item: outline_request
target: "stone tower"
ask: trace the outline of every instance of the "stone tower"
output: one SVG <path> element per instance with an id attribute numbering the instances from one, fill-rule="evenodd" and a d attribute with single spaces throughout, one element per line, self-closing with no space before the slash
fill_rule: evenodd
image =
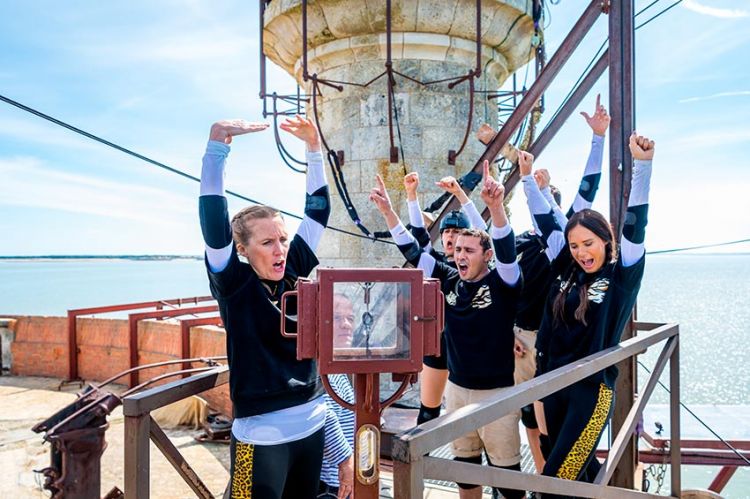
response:
<path id="1" fill-rule="evenodd" d="M 459 150 L 467 129 L 469 108 L 469 87 L 466 81 L 450 89 L 447 83 L 423 85 L 402 76 L 395 76 L 394 101 L 398 124 L 393 124 L 395 145 L 399 148 L 399 163 L 389 161 L 390 139 L 387 81 L 384 77 L 366 87 L 346 85 L 342 92 L 321 84 L 322 96 L 318 98 L 318 112 L 322 131 L 331 149 L 345 151 L 343 170 L 352 201 L 369 230 L 386 230 L 385 224 L 367 198 L 377 172 L 384 178 L 395 208 L 406 224 L 408 219 L 402 181 L 405 172 L 418 171 L 420 175 L 420 202 L 423 207 L 442 193 L 433 183 L 445 175 L 461 176 L 472 167 L 484 148 L 472 135 L 482 122 L 498 127 L 495 101 L 487 101 L 485 92 L 499 89 L 507 77 L 533 57 L 532 38 L 534 31 L 530 0 L 482 0 L 481 75 L 474 80 L 476 90 L 471 132 L 464 149 L 452 166 L 448 162 L 448 150 Z M 465 75 L 476 65 L 476 0 L 392 0 L 392 69 L 422 83 Z M 330 80 L 365 84 L 384 71 L 386 59 L 386 0 L 309 0 L 307 10 L 308 73 Z M 303 82 L 302 0 L 272 0 L 265 9 L 263 50 L 267 57 L 295 77 L 308 95 L 312 92 L 310 81 Z M 394 246 L 376 243 L 327 230 L 317 253 L 325 265 L 358 267 L 400 265 L 404 260 Z M 357 232 L 333 185 L 331 189 L 333 208 L 330 225 Z"/>

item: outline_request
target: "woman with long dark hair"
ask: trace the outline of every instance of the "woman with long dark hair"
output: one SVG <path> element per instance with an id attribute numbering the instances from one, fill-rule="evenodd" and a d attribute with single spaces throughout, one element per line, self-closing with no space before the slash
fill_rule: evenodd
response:
<path id="1" fill-rule="evenodd" d="M 634 134 L 629 145 L 634 160 L 631 191 L 621 240 L 619 245 L 606 218 L 594 210 L 585 209 L 571 216 L 563 232 L 557 223 L 548 202 L 538 189 L 527 189 L 529 205 L 545 240 L 559 276 L 551 286 L 537 340 L 537 375 L 543 374 L 619 343 L 622 331 L 633 309 L 644 271 L 644 241 L 648 207 L 648 198 L 654 142 Z M 543 399 L 543 412 L 551 443 L 551 449 L 542 474 L 572 480 L 593 481 L 601 466 L 593 454 L 614 405 L 614 389 L 617 370 L 612 366 Z"/>

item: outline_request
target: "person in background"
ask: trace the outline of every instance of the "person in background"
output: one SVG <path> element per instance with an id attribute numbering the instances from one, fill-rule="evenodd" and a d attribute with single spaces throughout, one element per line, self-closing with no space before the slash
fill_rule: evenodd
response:
<path id="1" fill-rule="evenodd" d="M 335 417 L 336 424 L 326 424 L 326 440 L 317 499 L 345 499 L 351 492 L 351 484 L 353 480 L 353 459 L 355 416 L 352 411 L 341 406 L 326 392 L 324 397 L 329 409 Z M 333 297 L 333 334 L 334 348 L 351 348 L 355 321 L 352 301 L 344 293 L 335 293 Z M 354 392 L 349 378 L 343 374 L 328 375 L 329 384 L 339 398 L 350 404 L 355 404 Z M 343 439 L 333 434 L 339 431 L 343 432 Z"/>

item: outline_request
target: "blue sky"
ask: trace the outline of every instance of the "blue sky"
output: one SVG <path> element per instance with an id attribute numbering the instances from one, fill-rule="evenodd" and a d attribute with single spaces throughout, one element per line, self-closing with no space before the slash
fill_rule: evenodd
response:
<path id="1" fill-rule="evenodd" d="M 73 0 L 67 2 L 6 0 L 0 4 L 0 93 L 8 97 L 167 164 L 198 176 L 209 125 L 217 119 L 240 117 L 260 121 L 256 2 L 224 1 L 96 2 Z M 687 0 L 637 32 L 637 129 L 658 140 L 647 247 L 652 250 L 750 238 L 750 160 L 750 71 L 747 54 L 750 49 L 750 3 L 743 1 Z M 198 254 L 203 249 L 196 214 L 197 184 L 96 143 L 0 102 L 0 229 L 4 235 L 0 255 L 161 253 Z M 235 143 L 227 184 L 234 190 L 291 211 L 301 212 L 303 179 L 282 165 L 269 132 L 241 138 Z M 551 169 L 553 180 L 571 200 L 588 150 L 589 132 L 583 120 L 575 114 L 536 164 Z M 606 20 L 604 15 L 583 43 L 582 49 L 547 92 L 548 119 L 606 36 Z M 581 12 L 584 2 L 565 0 L 550 6 L 551 20 L 546 35 L 550 56 Z M 520 195 L 513 203 L 513 224 L 519 232 L 529 224 Z M 292 89 L 292 79 L 281 71 L 271 69 L 271 89 Z M 590 110 L 597 90 L 606 98 L 607 84 L 603 77 L 582 109 Z M 663 0 L 639 18 L 640 22 L 674 2 Z M 606 189 L 602 190 L 595 208 L 607 212 Z M 750 251 L 750 244 L 732 246 L 731 251 Z M 651 2 L 637 0 L 637 10 Z M 243 204 L 231 201 L 232 210 Z"/>

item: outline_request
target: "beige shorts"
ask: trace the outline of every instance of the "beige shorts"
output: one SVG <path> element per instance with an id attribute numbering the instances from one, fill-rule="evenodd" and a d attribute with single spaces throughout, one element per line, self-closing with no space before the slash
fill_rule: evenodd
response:
<path id="1" fill-rule="evenodd" d="M 525 345 L 526 352 L 523 357 L 515 357 L 515 363 L 514 378 L 516 385 L 529 380 L 534 377 L 536 370 L 536 351 L 535 347 L 537 332 L 523 329 L 515 325 L 514 330 L 516 338 Z"/>
<path id="2" fill-rule="evenodd" d="M 483 448 L 494 466 L 510 466 L 520 463 L 520 434 L 519 429 L 520 411 L 515 411 L 489 424 L 467 434 L 453 441 L 452 448 L 454 456 L 464 458 L 480 456 Z M 486 390 L 478 390 L 462 388 L 448 381 L 446 389 L 446 403 L 447 411 L 451 412 L 467 405 L 475 403 L 509 389 L 508 387 Z"/>

